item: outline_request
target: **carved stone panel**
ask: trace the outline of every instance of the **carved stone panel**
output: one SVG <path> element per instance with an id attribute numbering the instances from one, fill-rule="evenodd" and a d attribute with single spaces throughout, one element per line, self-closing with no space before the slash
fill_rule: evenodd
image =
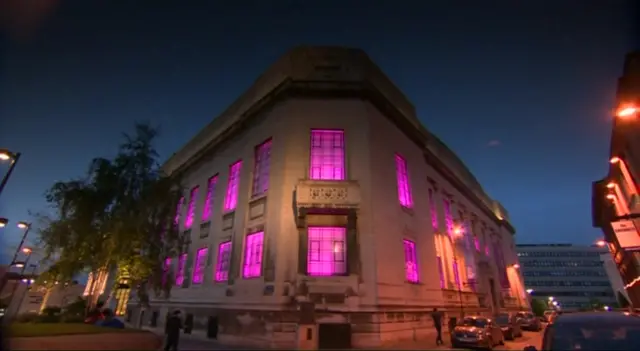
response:
<path id="1" fill-rule="evenodd" d="M 304 180 L 299 182 L 296 188 L 296 199 L 297 207 L 312 208 L 355 208 L 359 206 L 361 199 L 359 183 L 352 181 L 330 181 Z"/>

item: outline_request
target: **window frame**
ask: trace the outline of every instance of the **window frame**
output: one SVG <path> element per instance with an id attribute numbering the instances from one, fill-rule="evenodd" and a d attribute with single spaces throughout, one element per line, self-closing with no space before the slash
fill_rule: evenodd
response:
<path id="1" fill-rule="evenodd" d="M 309 164 L 307 172 L 308 179 L 322 181 L 343 181 L 347 180 L 347 158 L 346 137 L 346 133 L 344 129 L 328 129 L 314 128 L 310 130 L 309 147 Z M 325 173 L 324 169 L 325 165 L 322 159 L 327 157 L 332 158 L 337 158 L 334 151 L 339 149 L 341 153 L 341 173 L 337 178 L 335 172 L 337 170 L 335 163 L 331 165 L 332 169 L 333 169 L 331 177 L 324 177 L 323 174 Z M 329 142 L 321 137 L 324 134 L 331 134 L 340 135 L 339 139 L 341 144 L 339 148 L 335 146 L 335 140 L 332 139 L 333 146 L 330 149 L 332 150 L 331 155 L 327 155 L 314 153 L 314 150 L 323 150 L 323 142 Z M 320 144 L 316 147 L 315 144 L 315 140 L 320 140 Z M 318 176 L 314 176 L 316 167 L 318 170 Z M 315 158 L 320 159 L 321 160 L 316 163 Z M 315 166 L 319 164 L 319 167 Z"/>

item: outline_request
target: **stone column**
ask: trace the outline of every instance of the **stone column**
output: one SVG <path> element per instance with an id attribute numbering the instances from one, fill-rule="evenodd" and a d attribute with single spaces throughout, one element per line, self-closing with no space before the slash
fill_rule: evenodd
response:
<path id="1" fill-rule="evenodd" d="M 347 263 L 348 273 L 358 275 L 361 282 L 362 277 L 361 270 L 360 253 L 358 233 L 357 218 L 357 214 L 355 210 L 349 210 L 347 217 L 347 244 Z"/>
<path id="2" fill-rule="evenodd" d="M 307 274 L 307 264 L 308 242 L 307 219 L 307 211 L 305 208 L 301 208 L 298 213 L 297 226 L 299 234 L 298 238 L 299 242 L 298 249 L 298 273 L 305 275 Z"/>

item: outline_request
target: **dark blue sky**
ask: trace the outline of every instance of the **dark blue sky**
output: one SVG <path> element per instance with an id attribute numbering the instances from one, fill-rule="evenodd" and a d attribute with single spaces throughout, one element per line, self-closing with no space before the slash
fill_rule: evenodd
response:
<path id="1" fill-rule="evenodd" d="M 417 106 L 419 119 L 461 157 L 491 196 L 501 201 L 510 213 L 520 242 L 564 242 L 591 243 L 600 233 L 590 226 L 590 182 L 605 175 L 610 125 L 609 117 L 625 53 L 634 48 L 633 1 L 304 1 L 237 1 L 234 5 L 214 6 L 215 1 L 83 1 L 65 1 L 30 35 L 15 36 L 3 41 L 0 77 L 0 146 L 23 152 L 23 157 L 0 200 L 0 215 L 15 221 L 29 219 L 28 210 L 41 210 L 45 205 L 42 193 L 54 182 L 83 174 L 91 157 L 113 155 L 122 132 L 129 130 L 135 120 L 148 120 L 163 126 L 159 149 L 164 158 L 176 150 L 245 90 L 264 69 L 290 47 L 300 44 L 323 44 L 362 47 Z M 1 235 L 10 244 L 18 242 L 18 231 L 12 227 Z"/>

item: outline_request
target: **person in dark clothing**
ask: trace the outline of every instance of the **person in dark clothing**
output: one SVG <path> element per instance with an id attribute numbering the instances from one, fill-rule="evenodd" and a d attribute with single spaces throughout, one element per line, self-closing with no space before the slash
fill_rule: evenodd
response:
<path id="1" fill-rule="evenodd" d="M 172 315 L 168 318 L 166 328 L 165 327 L 166 338 L 165 351 L 177 351 L 178 347 L 179 338 L 181 329 L 183 328 L 182 321 L 180 314 L 180 311 L 174 311 Z"/>
<path id="2" fill-rule="evenodd" d="M 431 316 L 433 320 L 434 326 L 437 332 L 437 336 L 436 343 L 437 345 L 441 345 L 444 343 L 442 339 L 442 330 L 443 314 L 436 308 L 434 308 L 431 314 Z"/>

